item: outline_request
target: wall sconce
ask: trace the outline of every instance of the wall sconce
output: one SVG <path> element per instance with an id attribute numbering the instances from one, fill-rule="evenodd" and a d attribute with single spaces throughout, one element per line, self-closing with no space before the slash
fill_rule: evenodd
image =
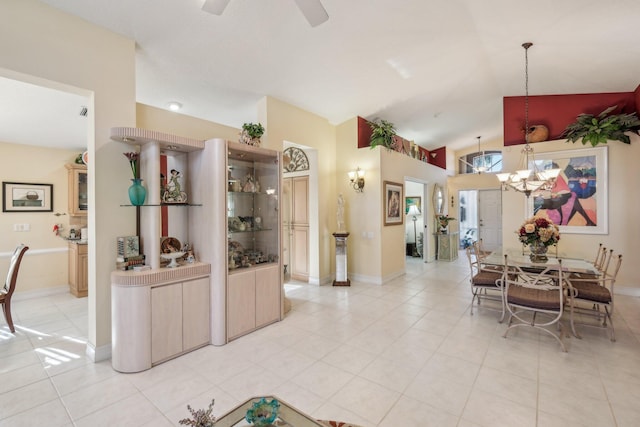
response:
<path id="1" fill-rule="evenodd" d="M 431 152 L 430 155 L 434 160 L 437 156 L 437 153 L 435 152 Z"/>
<path id="2" fill-rule="evenodd" d="M 356 171 L 352 171 L 348 172 L 349 179 L 353 188 L 356 192 L 362 192 L 365 184 L 365 178 L 364 180 L 365 171 L 358 167 Z"/>

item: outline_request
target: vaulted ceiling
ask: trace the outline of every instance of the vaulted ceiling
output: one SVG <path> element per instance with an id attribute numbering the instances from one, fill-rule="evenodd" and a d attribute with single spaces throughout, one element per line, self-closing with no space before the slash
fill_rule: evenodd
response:
<path id="1" fill-rule="evenodd" d="M 640 2 L 633 0 L 531 0 L 321 0 L 330 19 L 316 27 L 310 27 L 293 0 L 231 0 L 221 17 L 202 11 L 203 0 L 42 0 L 45 3 L 136 40 L 136 101 L 165 109 L 171 100 L 184 104 L 181 113 L 236 127 L 256 119 L 256 102 L 264 96 L 272 96 L 319 115 L 336 124 L 359 115 L 369 119 L 381 118 L 394 122 L 400 135 L 429 149 L 446 145 L 454 148 L 476 144 L 478 134 L 485 140 L 502 138 L 502 97 L 524 95 L 524 41 L 535 43 L 529 51 L 530 95 L 634 91 L 640 81 Z"/>

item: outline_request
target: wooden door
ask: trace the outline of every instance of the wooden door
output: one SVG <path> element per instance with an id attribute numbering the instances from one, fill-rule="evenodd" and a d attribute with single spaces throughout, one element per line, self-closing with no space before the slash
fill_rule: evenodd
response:
<path id="1" fill-rule="evenodd" d="M 227 333 L 228 339 L 232 339 L 255 329 L 255 305 L 256 301 L 255 282 L 255 270 L 250 270 L 245 272 L 235 272 L 229 275 L 228 280 L 227 303 Z"/>
<path id="2" fill-rule="evenodd" d="M 307 282 L 309 278 L 309 211 L 308 207 L 309 189 L 309 176 L 292 177 L 291 190 L 292 210 L 290 240 L 291 251 L 290 256 L 290 270 L 292 279 Z"/>
<path id="3" fill-rule="evenodd" d="M 210 282 L 209 277 L 189 281 L 183 283 L 183 349 L 188 350 L 209 343 L 210 337 L 210 311 L 209 307 L 210 303 Z"/>
<path id="4" fill-rule="evenodd" d="M 182 283 L 153 287 L 151 290 L 151 351 L 152 363 L 156 363 L 162 361 L 182 352 Z"/>
<path id="5" fill-rule="evenodd" d="M 281 307 L 280 309 L 281 299 L 280 273 L 277 265 L 272 267 L 262 268 L 256 270 L 256 327 L 258 327 L 280 320 Z"/>

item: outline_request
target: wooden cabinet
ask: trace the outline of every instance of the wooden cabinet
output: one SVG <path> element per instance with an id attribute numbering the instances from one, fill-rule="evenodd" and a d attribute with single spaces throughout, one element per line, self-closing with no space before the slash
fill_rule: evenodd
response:
<path id="1" fill-rule="evenodd" d="M 65 167 L 68 171 L 68 212 L 70 216 L 87 216 L 88 201 L 87 169 L 86 165 L 76 164 L 66 164 Z"/>
<path id="2" fill-rule="evenodd" d="M 278 266 L 267 266 L 244 271 L 235 272 L 229 275 L 228 287 L 227 332 L 229 339 L 233 339 L 266 325 L 280 320 L 281 306 L 281 295 L 280 272 Z"/>
<path id="3" fill-rule="evenodd" d="M 182 283 L 170 285 L 153 287 L 151 289 L 151 349 L 152 363 L 156 363 L 163 360 L 167 359 L 171 356 L 181 353 L 183 349 L 182 340 L 182 318 L 183 314 L 182 293 Z"/>
<path id="4" fill-rule="evenodd" d="M 88 244 L 70 243 L 68 244 L 69 248 L 68 268 L 70 292 L 77 297 L 86 297 L 88 294 Z"/>
<path id="5" fill-rule="evenodd" d="M 209 282 L 208 278 L 161 286 L 151 287 L 151 362 L 155 364 L 176 356 L 186 351 L 188 351 L 209 343 Z"/>
<path id="6" fill-rule="evenodd" d="M 160 269 L 141 272 L 115 271 L 111 273 L 112 289 L 112 365 L 115 370 L 122 372 L 138 372 L 210 343 L 210 264 L 197 262 L 191 265 L 173 269 Z"/>

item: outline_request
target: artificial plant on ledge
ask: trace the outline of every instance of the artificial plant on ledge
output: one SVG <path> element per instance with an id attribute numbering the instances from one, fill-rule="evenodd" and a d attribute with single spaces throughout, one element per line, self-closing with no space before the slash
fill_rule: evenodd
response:
<path id="1" fill-rule="evenodd" d="M 589 143 L 594 147 L 599 144 L 606 144 L 608 140 L 617 140 L 630 145 L 630 139 L 626 132 L 632 132 L 640 136 L 640 121 L 635 112 L 629 113 L 609 114 L 617 108 L 617 105 L 606 109 L 596 116 L 589 114 L 580 114 L 574 123 L 568 125 L 561 135 L 573 143 L 582 138 L 582 145 Z"/>
<path id="2" fill-rule="evenodd" d="M 370 126 L 372 130 L 372 133 L 370 139 L 370 148 L 372 149 L 378 146 L 383 146 L 389 150 L 393 150 L 395 145 L 394 136 L 396 135 L 396 131 L 393 123 L 381 119 L 370 122 Z"/>

